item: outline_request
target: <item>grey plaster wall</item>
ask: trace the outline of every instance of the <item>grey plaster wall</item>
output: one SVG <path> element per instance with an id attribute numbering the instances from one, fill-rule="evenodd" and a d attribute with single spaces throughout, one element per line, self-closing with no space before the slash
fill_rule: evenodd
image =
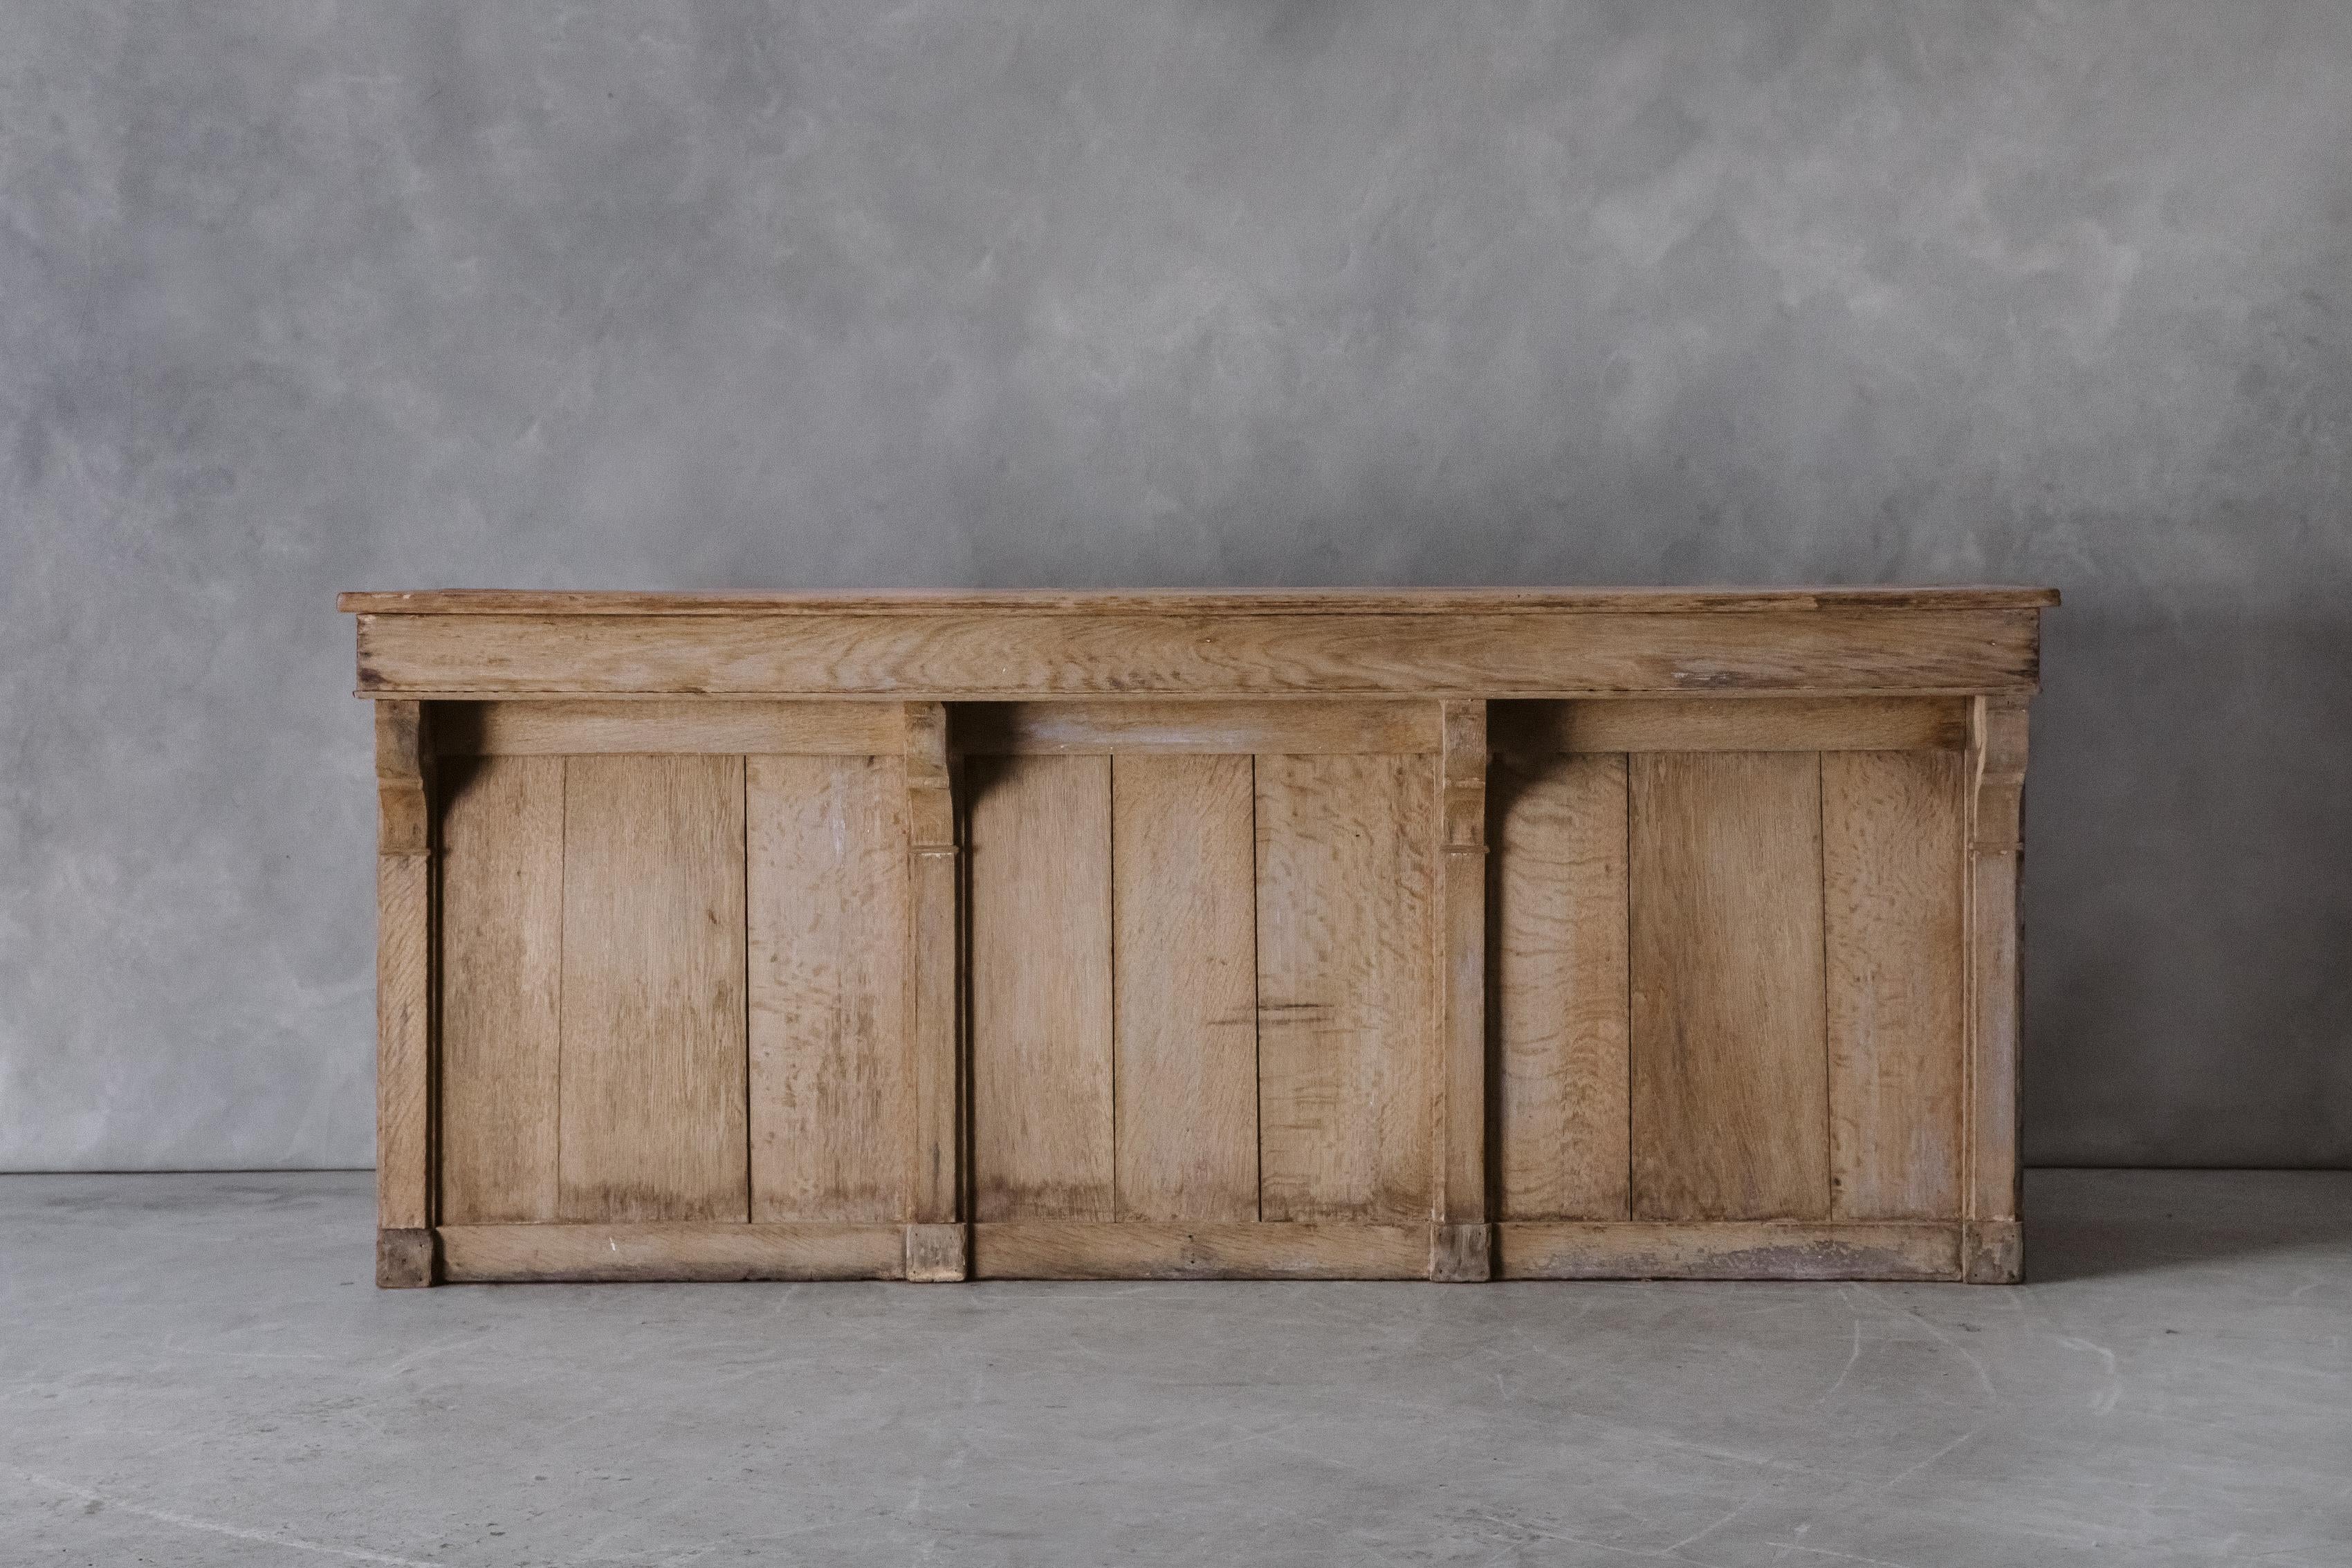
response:
<path id="1" fill-rule="evenodd" d="M 343 586 L 782 586 L 2027 580 L 2057 583 L 2031 799 L 2029 1154 L 2044 1162 L 2347 1164 L 2352 1145 L 2352 5 L 2305 4 L 1428 4 L 1251 0 L 142 5 L 11 0 L 0 18 L 0 1167 L 362 1166 L 372 1158 L 368 727 L 331 593 Z"/>

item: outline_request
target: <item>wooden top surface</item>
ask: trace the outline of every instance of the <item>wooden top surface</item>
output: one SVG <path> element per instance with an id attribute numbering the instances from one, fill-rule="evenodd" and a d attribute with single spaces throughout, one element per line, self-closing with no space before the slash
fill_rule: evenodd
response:
<path id="1" fill-rule="evenodd" d="M 2054 607 L 2061 598 L 2054 588 L 1999 585 L 1771 588 L 1595 588 L 1156 590 L 703 592 L 464 590 L 343 592 L 337 601 L 341 612 L 362 614 L 559 616 L 625 615 L 815 614 L 918 615 L 947 612 L 1085 615 L 1133 615 L 1531 613 L 1791 613 L 1841 609 L 2017 610 Z"/>

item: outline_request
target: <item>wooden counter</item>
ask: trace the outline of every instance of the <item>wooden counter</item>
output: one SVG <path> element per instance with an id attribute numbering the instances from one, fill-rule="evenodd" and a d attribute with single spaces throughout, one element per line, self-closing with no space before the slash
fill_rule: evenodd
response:
<path id="1" fill-rule="evenodd" d="M 2015 1281 L 2018 813 L 2044 589 L 1943 589 L 721 595 L 468 591 L 356 594 L 360 695 L 375 702 L 379 799 L 379 1284 L 553 1279 L 1661 1277 Z"/>

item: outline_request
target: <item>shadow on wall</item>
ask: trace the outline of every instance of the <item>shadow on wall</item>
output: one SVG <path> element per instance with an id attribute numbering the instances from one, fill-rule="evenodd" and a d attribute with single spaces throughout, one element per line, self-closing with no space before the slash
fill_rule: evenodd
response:
<path id="1" fill-rule="evenodd" d="M 2034 709 L 2026 875 L 2025 1155 L 2030 1164 L 2352 1167 L 2352 601 L 2309 609 L 2231 608 L 2221 589 L 2196 595 L 2210 602 L 2174 614 L 2113 604 L 2116 590 L 2066 588 L 2069 602 L 2045 619 L 2044 692 Z M 2339 571 L 2315 549 L 2306 591 L 2314 597 Z"/>
<path id="2" fill-rule="evenodd" d="M 2304 1251 L 2340 1260 L 2352 1247 L 2352 1172 L 2283 1171 L 2196 1172 L 2048 1169 L 2026 1173 L 2025 1208 L 2028 1283 L 2046 1285 L 2211 1264 L 2218 1265 Z"/>

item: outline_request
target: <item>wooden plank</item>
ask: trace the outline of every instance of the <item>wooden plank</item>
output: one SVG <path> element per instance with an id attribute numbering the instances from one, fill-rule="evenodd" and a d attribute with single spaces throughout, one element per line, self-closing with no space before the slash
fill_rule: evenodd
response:
<path id="1" fill-rule="evenodd" d="M 1493 746 L 1496 751 L 1526 754 L 1709 751 L 1963 750 L 1967 743 L 1969 704 L 1963 697 L 1851 697 L 1632 698 L 1553 703 L 1495 704 Z"/>
<path id="2" fill-rule="evenodd" d="M 1401 701 L 1323 701 L 1295 699 L 1208 702 L 1075 699 L 1039 703 L 986 703 L 963 706 L 956 714 L 955 746 L 963 754 L 1056 755 L 1166 753 L 1247 754 L 1273 752 L 1295 755 L 1434 752 L 1439 741 L 1434 715 L 1428 704 Z"/>
<path id="3" fill-rule="evenodd" d="M 451 1282 L 881 1280 L 903 1277 L 902 1228 L 896 1225 L 672 1222 L 444 1226 L 438 1231 L 444 1278 Z"/>
<path id="4" fill-rule="evenodd" d="M 1523 1222 L 1496 1225 L 1496 1278 L 1506 1279 L 1600 1280 L 1609 1279 L 1949 1281 L 1959 1268 L 1959 1227 L 1953 1223 L 1638 1223 Z"/>
<path id="5" fill-rule="evenodd" d="M 947 710 L 939 704 L 908 704 L 903 710 L 907 810 L 908 921 L 906 927 L 907 1028 L 914 1099 L 912 1135 L 908 1139 L 913 1222 L 929 1227 L 960 1224 L 967 1213 L 964 1123 L 964 919 L 956 763 L 949 752 Z M 921 1245 L 927 1260 L 941 1254 L 936 1239 L 927 1244 L 909 1232 L 909 1256 Z M 910 1269 L 910 1278 L 926 1281 L 942 1278 L 933 1268 Z"/>
<path id="6" fill-rule="evenodd" d="M 362 613 L 698 615 L 751 612 L 772 614 L 843 613 L 922 617 L 946 611 L 1005 611 L 1077 615 L 1119 612 L 1187 616 L 1232 612 L 1278 614 L 1311 612 L 1378 614 L 1473 610 L 1493 612 L 1806 613 L 1829 607 L 2027 609 L 2056 605 L 2059 592 L 2051 588 L 1966 584 L 1906 586 L 1822 586 L 1800 588 L 1598 588 L 1102 590 L 910 590 L 851 592 L 823 591 L 672 592 L 663 591 L 467 590 L 346 591 L 337 598 L 340 611 Z"/>
<path id="7" fill-rule="evenodd" d="M 1253 760 L 1247 756 L 1127 756 L 1111 764 L 1111 856 L 1115 941 L 1115 1218 L 1124 1220 L 1255 1220 L 1258 1217 L 1258 1160 Z"/>
<path id="8" fill-rule="evenodd" d="M 1965 1031 L 1964 815 L 1961 757 L 1948 752 L 1857 752 L 1825 754 L 1822 760 L 1826 1013 L 1829 1043 L 1832 1216 L 1843 1219 L 1947 1218 L 1958 1216 Z"/>
<path id="9" fill-rule="evenodd" d="M 1101 757 L 973 758 L 969 764 L 973 1218 L 980 1220 L 1114 1218 L 1110 763 Z"/>
<path id="10" fill-rule="evenodd" d="M 558 1099 L 562 923 L 564 761 L 562 758 L 518 757 L 452 761 L 443 768 L 438 1094 L 440 1218 L 449 1223 L 547 1221 L 558 1218 Z"/>
<path id="11" fill-rule="evenodd" d="M 1986 697 L 1976 704 L 1969 758 L 1968 1008 L 1964 1196 L 1967 1214 L 1966 1267 L 1971 1283 L 2016 1283 L 2024 1276 L 2019 1217 L 2018 1093 L 2020 1015 L 2019 893 L 2021 869 L 2022 794 L 2028 747 L 2027 711 L 2023 702 Z"/>
<path id="12" fill-rule="evenodd" d="M 1433 1081 L 1437 1095 L 1433 1166 L 1435 1218 L 1454 1227 L 1483 1225 L 1487 1217 L 1486 963 L 1487 769 L 1486 705 L 1481 701 L 1438 704 L 1443 737 L 1438 819 L 1432 826 L 1441 846 L 1433 963 L 1437 1006 Z M 1453 1280 L 1483 1257 L 1483 1239 L 1448 1236 L 1446 1249 L 1432 1269 Z"/>
<path id="13" fill-rule="evenodd" d="M 566 765 L 562 1013 L 560 1212 L 565 1219 L 607 1222 L 748 1218 L 747 1164 L 743 764 L 740 757 L 573 757 Z"/>
<path id="14" fill-rule="evenodd" d="M 438 755 L 742 754 L 885 755 L 898 753 L 903 742 L 902 705 L 888 703 L 682 698 L 449 703 L 438 706 L 434 740 Z"/>
<path id="15" fill-rule="evenodd" d="M 1431 1227 L 1426 1224 L 1191 1223 L 1033 1221 L 976 1224 L 972 1228 L 973 1277 L 986 1279 L 1280 1279 L 1370 1280 L 1420 1278 L 1428 1270 Z"/>
<path id="16" fill-rule="evenodd" d="M 1806 753 L 1654 753 L 1630 758 L 1632 1214 L 1642 1219 L 1823 1218 L 1828 1211 L 1827 1071 L 1823 1000 L 1820 761 Z"/>
<path id="17" fill-rule="evenodd" d="M 754 756 L 746 759 L 751 1219 L 755 1221 L 905 1221 L 910 1218 L 914 1092 L 905 1020 L 908 868 L 905 763 L 896 757 Z"/>
<path id="18" fill-rule="evenodd" d="M 360 687 L 367 695 L 457 696 L 629 693 L 985 699 L 1059 695 L 1564 697 L 1588 694 L 1758 691 L 1852 693 L 2030 691 L 2039 676 L 2036 611 L 1827 609 L 1803 615 L 1718 613 L 1156 615 L 947 612 L 916 618 L 854 614 L 572 615 L 362 615 L 358 623 Z"/>
<path id="19" fill-rule="evenodd" d="M 426 735 L 424 711 L 414 702 L 379 702 L 374 708 L 375 766 L 379 798 L 379 854 L 377 865 L 377 1284 L 386 1288 L 423 1287 L 434 1282 L 430 1247 L 419 1245 L 415 1234 L 432 1222 L 433 904 Z"/>
<path id="20" fill-rule="evenodd" d="M 1263 757 L 1256 765 L 1261 1168 L 1261 1211 L 1268 1220 L 1343 1220 L 1362 1223 L 1428 1219 L 1433 1199 L 1432 1040 L 1435 1009 L 1432 916 L 1437 773 L 1427 757 Z"/>
<path id="21" fill-rule="evenodd" d="M 1496 1092 L 1499 1217 L 1504 1219 L 1623 1219 L 1629 1214 L 1629 1047 L 1626 758 L 1621 755 L 1498 758 L 1495 778 L 1497 846 L 1494 883 L 1498 1075 Z"/>

